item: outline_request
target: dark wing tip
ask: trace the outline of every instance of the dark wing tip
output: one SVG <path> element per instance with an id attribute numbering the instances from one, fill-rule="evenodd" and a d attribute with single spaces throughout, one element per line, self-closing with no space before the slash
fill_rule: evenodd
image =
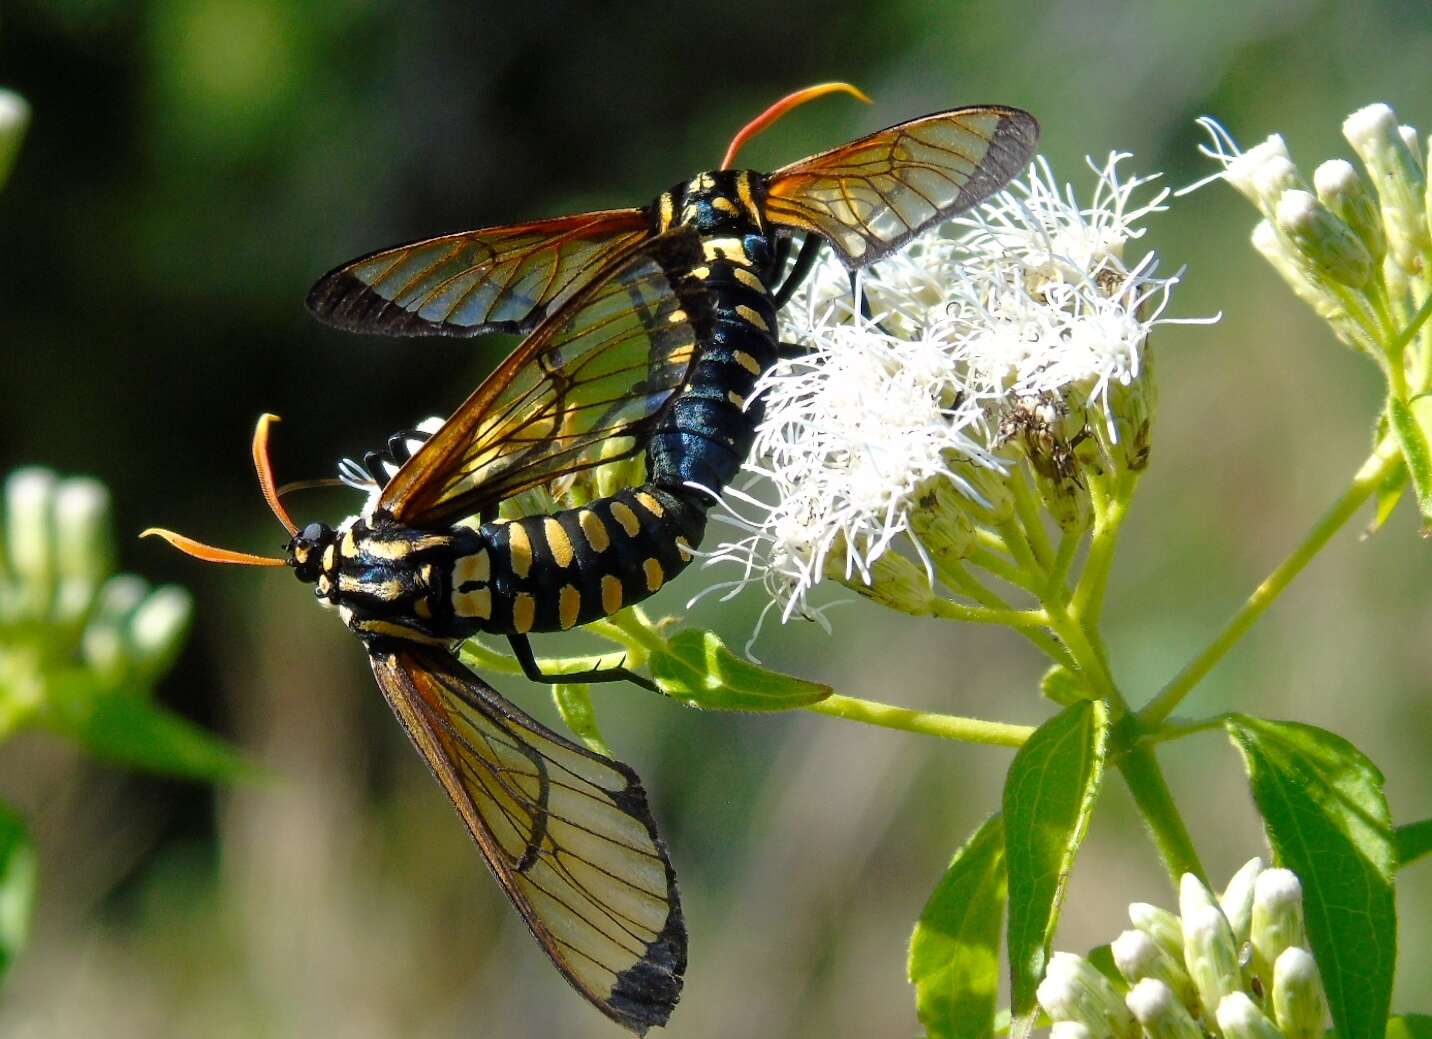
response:
<path id="1" fill-rule="evenodd" d="M 1000 111 L 1001 117 L 990 137 L 986 153 L 961 189 L 955 201 L 945 213 L 950 215 L 972 208 L 998 192 L 1023 171 L 1034 157 L 1040 131 L 1038 120 L 1028 112 L 1004 106 L 986 106 Z"/>
<path id="2" fill-rule="evenodd" d="M 541 307 L 524 322 L 491 321 L 469 326 L 427 320 L 382 296 L 350 272 L 351 263 L 328 273 L 313 286 L 306 299 L 307 308 L 320 322 L 345 331 L 392 336 L 428 336 L 473 337 L 492 332 L 526 332 L 541 317 Z"/>

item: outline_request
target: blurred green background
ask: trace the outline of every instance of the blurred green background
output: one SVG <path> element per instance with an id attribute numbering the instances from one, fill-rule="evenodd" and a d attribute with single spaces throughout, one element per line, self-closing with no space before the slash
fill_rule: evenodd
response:
<path id="1" fill-rule="evenodd" d="M 393 240 L 580 209 L 635 204 L 719 159 L 730 133 L 771 100 L 809 81 L 849 78 L 875 96 L 874 111 L 836 98 L 800 111 L 743 156 L 770 167 L 906 117 L 961 103 L 996 101 L 1028 107 L 1044 121 L 1043 149 L 1062 176 L 1089 185 L 1082 157 L 1121 148 L 1177 186 L 1206 174 L 1192 118 L 1215 113 L 1247 144 L 1281 130 L 1306 175 L 1321 158 L 1349 155 L 1338 126 L 1354 107 L 1384 99 L 1407 121 L 1432 130 L 1432 17 L 1427 4 L 1223 0 L 1207 3 L 859 3 L 402 3 L 377 0 L 7 0 L 0 23 L 0 81 L 31 100 L 35 123 L 1 202 L 0 338 L 5 352 L 0 468 L 37 462 L 107 482 L 124 532 L 159 523 L 218 543 L 271 553 L 284 539 L 254 487 L 246 441 L 259 411 L 283 414 L 274 449 L 281 480 L 331 474 L 335 460 L 460 400 L 508 343 L 369 341 L 318 328 L 301 305 L 310 282 L 335 263 Z M 0 758 L 0 794 L 28 813 L 40 843 L 43 887 L 34 938 L 0 995 L 0 1032 L 14 1036 L 619 1036 L 548 968 L 381 702 L 354 641 L 286 575 L 203 567 L 154 542 L 124 542 L 123 565 L 194 589 L 196 634 L 162 694 L 172 707 L 227 734 L 278 775 L 271 784 L 219 791 L 141 778 L 87 763 L 48 737 L 14 740 Z M 909 928 L 952 851 L 995 804 L 1008 751 L 952 745 L 815 717 L 702 715 L 621 685 L 596 692 L 607 738 L 642 773 L 683 881 L 692 959 L 672 1036 L 909 1036 L 917 1030 L 903 964 Z M 1373 367 L 1340 347 L 1245 244 L 1253 210 L 1220 184 L 1180 201 L 1145 240 L 1188 276 L 1173 308 L 1181 315 L 1225 314 L 1220 325 L 1158 333 L 1161 399 L 1152 463 L 1120 553 L 1108 615 L 1115 670 L 1136 702 L 1171 675 L 1296 540 L 1365 454 L 1380 384 Z M 1190 711 L 1231 705 L 1335 728 L 1381 764 L 1398 821 L 1432 814 L 1429 553 L 1408 510 L 1368 543 L 1345 531 L 1187 706 Z M 1049 713 L 1034 691 L 1042 664 L 1007 633 L 902 619 L 862 602 L 835 612 L 836 638 L 800 624 L 764 638 L 766 662 L 874 699 L 1032 723 Z M 1079 864 L 1057 946 L 1080 950 L 1116 935 L 1128 900 L 1173 901 L 1121 786 L 1112 782 Z M 1216 735 L 1169 748 L 1170 779 L 1216 878 L 1263 850 L 1234 753 Z M 1425 1010 L 1432 985 L 1432 871 L 1424 863 L 1401 877 L 1402 956 L 1395 1008 Z M 692 614 L 739 645 L 757 601 Z M 301 519 L 342 517 L 355 500 L 320 494 L 293 503 Z M 499 682 L 519 703 L 550 719 L 546 693 L 522 682 Z M 686 577 L 652 605 L 679 614 L 701 576 Z"/>

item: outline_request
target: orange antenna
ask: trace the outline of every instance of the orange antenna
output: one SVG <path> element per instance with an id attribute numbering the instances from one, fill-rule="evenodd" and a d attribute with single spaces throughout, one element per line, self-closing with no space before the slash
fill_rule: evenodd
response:
<path id="1" fill-rule="evenodd" d="M 847 93 L 866 103 L 872 103 L 870 98 L 855 86 L 844 82 L 828 82 L 808 87 L 790 94 L 776 102 L 747 124 L 733 137 L 721 165 L 722 170 L 731 168 L 737 153 L 744 144 L 791 110 L 806 102 L 827 94 L 838 92 Z"/>
<path id="2" fill-rule="evenodd" d="M 193 557 L 210 562 L 260 566 L 287 566 L 285 559 L 280 558 L 259 556 L 210 546 L 171 531 L 160 528 L 148 528 L 141 533 L 140 537 L 155 536 L 160 537 L 179 550 Z"/>
<path id="3" fill-rule="evenodd" d="M 281 502 L 279 493 L 276 489 L 268 453 L 268 441 L 270 424 L 280 421 L 276 415 L 266 413 L 260 416 L 255 431 L 252 444 L 252 456 L 262 492 L 272 511 L 292 536 L 298 534 L 298 527 L 289 516 Z"/>

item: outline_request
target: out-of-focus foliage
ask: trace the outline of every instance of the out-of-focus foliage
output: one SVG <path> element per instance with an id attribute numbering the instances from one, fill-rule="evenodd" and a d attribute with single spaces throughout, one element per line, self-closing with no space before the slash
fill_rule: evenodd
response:
<path id="1" fill-rule="evenodd" d="M 0 458 L 96 473 L 112 490 L 122 532 L 157 523 L 266 553 L 283 539 L 256 495 L 243 446 L 257 412 L 287 417 L 275 448 L 281 480 L 330 474 L 334 460 L 458 402 L 509 343 L 364 341 L 316 328 L 301 306 L 311 280 L 360 251 L 418 235 L 598 206 L 634 204 L 718 159 L 730 133 L 791 87 L 826 78 L 852 79 L 876 98 L 875 112 L 835 101 L 800 112 L 743 154 L 771 167 L 908 116 L 966 102 L 1011 102 L 1041 117 L 1044 148 L 1063 168 L 1120 147 L 1180 185 L 1205 174 L 1192 117 L 1211 112 L 1248 141 L 1280 129 L 1297 155 L 1345 155 L 1337 121 L 1372 97 L 1429 126 L 1431 18 L 1422 4 L 1275 0 L 1205 4 L 883 3 L 669 5 L 273 3 L 232 0 L 14 0 L 0 25 L 3 80 L 30 100 L 33 123 L 0 203 L 5 258 L 0 327 L 6 358 Z M 0 1028 L 25 1035 L 617 1035 L 552 976 L 375 694 L 350 637 L 283 576 L 200 567 L 157 546 L 122 543 L 125 564 L 194 589 L 197 630 L 174 678 L 196 720 L 216 723 L 284 782 L 210 795 L 96 770 L 56 741 L 17 737 L 0 757 L 0 791 L 30 822 L 45 887 L 29 948 L 9 979 Z M 693 940 L 688 982 L 671 1034 L 908 1035 L 917 1027 L 901 964 L 911 921 L 956 847 L 997 802 L 1008 751 L 953 746 L 812 717 L 699 713 L 627 686 L 593 688 L 606 740 L 641 772 L 678 867 Z M 1123 542 L 1105 614 L 1124 686 L 1143 694 L 1199 645 L 1341 486 L 1382 388 L 1354 357 L 1306 346 L 1326 332 L 1246 244 L 1246 206 L 1214 189 L 1176 206 L 1157 232 L 1160 253 L 1189 264 L 1183 312 L 1226 314 L 1217 329 L 1157 335 L 1161 399 L 1155 454 Z M 1431 798 L 1425 645 L 1386 634 L 1428 630 L 1430 563 L 1376 540 L 1341 539 L 1196 695 L 1200 711 L 1227 704 L 1338 729 L 1384 769 L 1393 819 L 1412 818 Z M 767 665 L 912 707 L 1038 722 L 1037 661 L 1005 633 L 895 617 L 858 602 L 833 612 L 834 639 L 805 624 L 771 638 Z M 1071 882 L 1060 945 L 1087 949 L 1129 900 L 1165 901 L 1165 882 L 1122 794 L 1111 785 Z M 1232 755 L 1214 733 L 1182 742 L 1165 757 L 1211 874 L 1229 875 L 1260 833 Z M 1398 876 L 1403 949 L 1394 1009 L 1409 1005 L 1432 968 L 1432 875 L 1420 861 Z M 697 608 L 690 620 L 740 645 L 759 603 Z M 319 495 L 291 502 L 300 519 L 342 517 L 357 501 Z M 652 612 L 679 612 L 702 579 L 694 573 L 661 593 Z M 524 708 L 542 710 L 542 690 L 503 681 Z M 1411 510 L 1388 521 L 1410 540 Z"/>

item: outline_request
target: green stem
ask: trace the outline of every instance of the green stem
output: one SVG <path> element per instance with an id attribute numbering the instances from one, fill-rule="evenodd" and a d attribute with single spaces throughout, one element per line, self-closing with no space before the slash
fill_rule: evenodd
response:
<path id="1" fill-rule="evenodd" d="M 1009 481 L 1017 514 L 1026 539 L 1040 567 L 1046 570 L 1053 568 L 1054 550 L 1041 516 L 1040 504 L 1026 466 L 1020 464 L 1014 470 Z"/>
<path id="2" fill-rule="evenodd" d="M 1127 516 L 1136 475 L 1131 473 L 1128 478 L 1118 477 L 1112 494 L 1100 495 L 1101 505 L 1097 511 L 1089 551 L 1072 600 L 1072 611 L 1088 629 L 1098 629 L 1105 594 L 1110 576 L 1121 527 Z M 1091 490 L 1096 481 L 1091 481 Z"/>
<path id="3" fill-rule="evenodd" d="M 806 706 L 805 710 L 851 721 L 959 741 L 1011 747 L 1021 746 L 1034 731 L 1033 727 L 914 710 L 837 694 L 833 694 L 822 701 Z"/>
<path id="4" fill-rule="evenodd" d="M 1068 602 L 1067 583 L 1087 526 L 1064 531 L 1060 541 L 1054 563 L 1049 575 L 1043 601 Z"/>
<path id="5" fill-rule="evenodd" d="M 1016 628 L 1037 628 L 1047 626 L 1049 617 L 1042 609 L 1019 610 L 967 605 L 937 598 L 931 605 L 934 615 L 946 619 L 968 622 L 1005 625 Z"/>
<path id="6" fill-rule="evenodd" d="M 1385 478 L 1401 461 L 1396 439 L 1390 436 L 1382 438 L 1375 450 L 1361 466 L 1348 488 L 1321 517 L 1293 552 L 1264 579 L 1216 637 L 1172 679 L 1163 688 L 1138 714 L 1139 726 L 1146 731 L 1154 730 L 1248 631 L 1262 614 L 1375 492 Z"/>
<path id="7" fill-rule="evenodd" d="M 943 564 L 937 560 L 936 569 L 941 581 L 952 589 L 989 608 L 1010 609 L 1009 604 L 1000 596 L 988 588 L 958 564 Z M 1078 667 L 1066 648 L 1046 632 L 1030 628 L 1014 629 L 1043 652 L 1053 661 L 1071 671 L 1077 671 Z"/>
<path id="8" fill-rule="evenodd" d="M 1166 870 L 1176 890 L 1183 873 L 1191 873 L 1207 884 L 1208 878 L 1151 747 L 1137 744 L 1119 759 L 1117 766 L 1134 799 Z"/>

